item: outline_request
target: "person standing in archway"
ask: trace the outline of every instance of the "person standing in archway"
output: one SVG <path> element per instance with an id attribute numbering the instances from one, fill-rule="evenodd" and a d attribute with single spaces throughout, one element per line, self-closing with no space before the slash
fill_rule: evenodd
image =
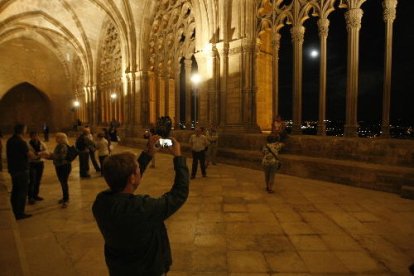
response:
<path id="1" fill-rule="evenodd" d="M 49 127 L 46 122 L 43 125 L 43 131 L 44 137 L 44 141 L 47 142 L 49 141 Z"/>
<path id="2" fill-rule="evenodd" d="M 191 135 L 189 142 L 190 145 L 192 150 L 192 156 L 193 160 L 192 165 L 191 179 L 195 178 L 197 172 L 198 162 L 200 162 L 201 171 L 203 177 L 207 177 L 206 172 L 205 160 L 206 148 L 208 145 L 208 141 L 206 137 L 202 134 L 202 131 L 200 127 L 196 127 L 195 132 L 195 134 Z"/>

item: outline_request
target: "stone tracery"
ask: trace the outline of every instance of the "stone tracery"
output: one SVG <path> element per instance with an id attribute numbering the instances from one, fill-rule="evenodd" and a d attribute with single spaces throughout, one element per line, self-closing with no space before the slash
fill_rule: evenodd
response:
<path id="1" fill-rule="evenodd" d="M 121 101 L 123 96 L 122 89 L 122 64 L 121 43 L 118 31 L 114 24 L 109 19 L 104 30 L 100 52 L 100 57 L 98 69 L 99 98 L 99 102 L 101 106 L 101 112 L 99 123 L 107 123 L 114 118 L 120 121 L 123 119 Z"/>
<path id="2" fill-rule="evenodd" d="M 180 70 L 180 62 L 182 58 L 190 59 L 194 52 L 195 46 L 195 20 L 192 11 L 191 1 L 186 0 L 159 0 L 160 7 L 157 12 L 152 23 L 149 41 L 149 68 L 151 78 L 150 83 L 152 83 L 150 91 L 150 98 L 155 102 L 157 102 L 156 106 L 152 105 L 150 118 L 153 122 L 156 117 L 162 115 L 169 115 L 179 120 L 179 112 L 176 107 L 177 100 L 173 100 L 180 95 L 179 94 L 177 74 Z"/>

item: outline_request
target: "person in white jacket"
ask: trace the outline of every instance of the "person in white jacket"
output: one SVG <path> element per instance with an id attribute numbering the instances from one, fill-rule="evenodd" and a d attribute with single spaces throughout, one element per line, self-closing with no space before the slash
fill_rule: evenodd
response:
<path id="1" fill-rule="evenodd" d="M 98 155 L 101 171 L 101 177 L 103 174 L 102 170 L 104 161 L 110 154 L 110 149 L 108 140 L 105 137 L 104 133 L 99 133 L 97 136 L 97 140 L 95 144 Z"/>

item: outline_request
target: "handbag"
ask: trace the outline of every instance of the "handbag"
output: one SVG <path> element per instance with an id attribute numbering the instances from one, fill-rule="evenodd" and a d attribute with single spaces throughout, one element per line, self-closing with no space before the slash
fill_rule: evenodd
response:
<path id="1" fill-rule="evenodd" d="M 269 152 L 270 151 L 277 161 L 278 162 L 277 169 L 278 171 L 281 167 L 281 162 L 277 155 L 276 155 L 268 145 L 265 146 L 268 148 Z"/>

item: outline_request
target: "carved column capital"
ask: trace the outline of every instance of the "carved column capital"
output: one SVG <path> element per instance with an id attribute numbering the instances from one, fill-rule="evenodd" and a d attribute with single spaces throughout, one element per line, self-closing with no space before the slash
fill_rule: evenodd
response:
<path id="1" fill-rule="evenodd" d="M 349 9 L 345 14 L 345 17 L 347 26 L 347 30 L 349 31 L 353 29 L 355 29 L 360 30 L 361 26 L 361 21 L 363 14 L 363 10 L 359 8 Z"/>
<path id="2" fill-rule="evenodd" d="M 395 20 L 396 16 L 396 12 L 397 0 L 384 0 L 382 4 L 384 10 L 383 13 L 383 17 L 385 22 L 392 22 Z"/>
<path id="3" fill-rule="evenodd" d="M 184 63 L 186 70 L 189 66 L 191 69 L 192 64 L 192 60 L 190 59 L 186 59 L 185 58 Z"/>
<path id="4" fill-rule="evenodd" d="M 280 42 L 281 36 L 279 33 L 275 33 L 272 37 L 272 45 L 275 49 L 279 50 L 280 46 Z"/>
<path id="5" fill-rule="evenodd" d="M 326 18 L 321 18 L 317 21 L 319 32 L 319 36 L 322 37 L 326 37 L 328 36 L 329 28 L 330 21 Z"/>
<path id="6" fill-rule="evenodd" d="M 297 26 L 293 26 L 290 30 L 292 38 L 292 43 L 296 43 L 303 44 L 304 40 L 304 38 L 305 28 L 301 25 Z"/>

